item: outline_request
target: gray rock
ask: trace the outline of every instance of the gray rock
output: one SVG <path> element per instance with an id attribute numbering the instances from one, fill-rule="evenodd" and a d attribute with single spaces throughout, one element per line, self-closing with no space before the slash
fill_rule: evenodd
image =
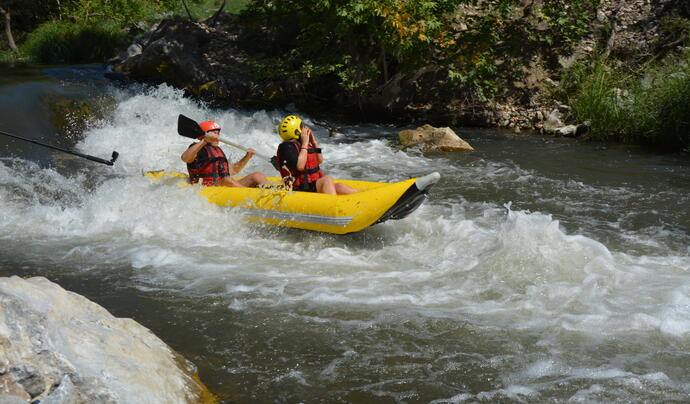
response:
<path id="1" fill-rule="evenodd" d="M 604 23 L 608 21 L 608 18 L 604 12 L 600 9 L 598 9 L 596 14 L 598 22 Z"/>
<path id="2" fill-rule="evenodd" d="M 428 124 L 413 130 L 404 130 L 399 133 L 398 138 L 400 143 L 404 146 L 409 147 L 421 145 L 423 151 L 441 150 L 444 151 L 474 151 L 474 148 L 461 138 L 451 129 L 447 127 L 441 128 L 435 128 Z"/>
<path id="3" fill-rule="evenodd" d="M 74 404 L 78 403 L 78 396 L 75 389 L 74 385 L 68 375 L 64 375 L 60 384 L 55 390 L 46 397 L 40 400 L 40 404 Z"/>
<path id="4" fill-rule="evenodd" d="M 29 402 L 29 401 L 13 395 L 0 394 L 0 404 L 25 404 Z"/>
<path id="5" fill-rule="evenodd" d="M 140 55 L 143 51 L 143 47 L 142 45 L 138 43 L 133 43 L 135 44 L 132 44 L 127 48 L 125 58 L 129 58 Z"/>
<path id="6" fill-rule="evenodd" d="M 10 372 L 18 383 L 22 385 L 27 393 L 33 398 L 45 391 L 46 383 L 44 378 L 35 367 L 27 365 L 18 365 L 10 368 Z"/>
<path id="7" fill-rule="evenodd" d="M 12 375 L 7 373 L 0 376 L 0 395 L 6 395 L 19 398 L 19 399 L 24 400 L 23 402 L 30 400 L 31 396 L 25 391 L 22 385 L 18 384 Z"/>
<path id="8" fill-rule="evenodd" d="M 563 122 L 561 120 L 561 114 L 557 109 L 553 109 L 549 114 L 546 120 L 543 125 L 543 128 L 547 131 L 551 131 L 563 126 Z"/>
<path id="9" fill-rule="evenodd" d="M 100 306 L 41 277 L 26 279 L 12 277 L 0 279 L 0 364 L 6 363 L 10 371 L 0 377 L 16 379 L 15 387 L 21 386 L 27 390 L 15 389 L 18 394 L 27 393 L 42 402 L 67 403 L 186 403 L 197 402 L 206 389 L 196 381 L 185 360 L 173 351 L 150 331 L 132 320 L 116 318 Z"/>

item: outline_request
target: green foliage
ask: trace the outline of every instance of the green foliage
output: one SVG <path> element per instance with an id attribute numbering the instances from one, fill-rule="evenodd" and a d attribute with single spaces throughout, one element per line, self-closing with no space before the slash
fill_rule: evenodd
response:
<path id="1" fill-rule="evenodd" d="M 571 69 L 563 78 L 562 82 L 572 94 L 568 102 L 573 108 L 576 120 L 589 122 L 593 139 L 601 141 L 619 139 L 628 135 L 628 112 L 625 105 L 629 103 L 625 90 L 627 77 L 606 64 L 603 60 L 597 60 L 590 64 L 580 64 Z"/>
<path id="2" fill-rule="evenodd" d="M 660 33 L 667 41 L 676 45 L 686 46 L 690 45 L 690 19 L 676 14 L 672 14 L 662 18 L 661 20 Z"/>
<path id="3" fill-rule="evenodd" d="M 680 58 L 673 56 L 668 59 L 660 66 L 650 69 L 642 80 L 637 81 L 631 90 L 633 101 L 630 111 L 634 125 L 634 137 L 636 141 L 659 149 L 675 151 L 690 147 L 690 51 L 686 51 L 685 56 Z"/>
<path id="4" fill-rule="evenodd" d="M 496 0 L 490 1 L 458 0 L 255 0 L 242 14 L 246 21 L 266 28 L 260 32 L 270 42 L 276 44 L 274 53 L 264 56 L 271 60 L 267 65 L 278 65 L 308 83 L 322 76 L 335 76 L 343 88 L 359 93 L 374 92 L 396 74 L 408 74 L 428 66 L 446 73 L 451 85 L 481 102 L 491 98 L 525 65 L 520 61 L 534 54 L 534 49 L 571 46 L 581 38 L 593 16 L 599 0 L 544 0 L 526 9 L 521 0 Z M 501 63 L 506 57 L 519 63 L 515 64 Z"/>
<path id="5" fill-rule="evenodd" d="M 28 56 L 32 61 L 49 64 L 70 63 L 82 63 L 106 60 L 114 55 L 117 49 L 124 47 L 127 43 L 126 35 L 119 25 L 102 23 L 97 25 L 81 23 L 61 22 L 49 22 L 42 25 L 31 34 L 25 43 L 20 46 L 21 53 Z"/>
<path id="6" fill-rule="evenodd" d="M 42 23 L 54 18 L 59 18 L 59 3 L 54 0 L 1 0 L 0 5 L 11 13 L 11 25 L 14 38 L 17 43 L 22 42 L 27 34 Z M 5 46 L 5 40 L 4 35 L 1 41 Z M 4 34 L 4 21 L 0 25 L 3 29 Z"/>
<path id="7" fill-rule="evenodd" d="M 12 51 L 13 50 L 8 50 L 4 51 L 0 51 L 0 64 L 16 63 L 20 63 L 24 61 L 23 60 L 21 53 Z"/>
<path id="8" fill-rule="evenodd" d="M 567 1 L 568 0 L 552 0 L 544 2 L 543 8 L 537 11 L 540 16 L 547 25 L 548 28 L 544 30 L 545 34 L 544 39 L 547 43 L 552 44 L 564 43 L 568 45 L 572 45 L 578 42 L 587 31 L 595 10 L 599 7 L 600 0 Z"/>
<path id="9" fill-rule="evenodd" d="M 21 53 L 9 52 L 4 44 L 0 46 L 0 62 L 15 62 L 23 60 L 27 57 L 37 62 L 46 63 L 75 63 L 87 61 L 102 61 L 114 55 L 125 43 L 126 36 L 135 34 L 138 29 L 135 25 L 139 22 L 157 22 L 166 17 L 174 16 L 188 18 L 180 0 L 1 0 L 3 6 L 12 10 L 12 26 L 15 39 L 20 46 Z M 223 0 L 186 0 L 193 18 L 203 19 L 212 16 L 221 6 Z M 252 0 L 229 0 L 223 10 L 232 13 L 238 13 Z"/>
<path id="10" fill-rule="evenodd" d="M 590 65 L 579 65 L 567 72 L 562 81 L 563 87 L 577 121 L 590 121 L 592 137 L 597 140 L 608 140 L 644 144 L 661 150 L 678 151 L 690 147 L 690 64 L 690 52 L 686 52 L 684 56 L 672 56 L 655 66 L 650 66 L 639 76 L 632 73 L 625 73 L 600 60 Z"/>
<path id="11" fill-rule="evenodd" d="M 62 2 L 61 10 L 63 19 L 68 19 L 79 22 L 88 23 L 86 22 L 94 23 L 104 21 L 116 21 L 122 24 L 130 22 L 147 21 L 151 21 L 160 17 L 162 12 L 169 11 L 173 9 L 176 5 L 176 0 L 68 0 Z"/>
<path id="12" fill-rule="evenodd" d="M 223 0 L 188 0 L 187 5 L 193 18 L 198 19 L 204 19 L 209 17 L 216 13 L 223 3 Z M 244 10 L 251 1 L 252 0 L 227 0 L 223 11 L 232 14 L 237 14 Z M 175 1 L 175 6 L 172 10 L 175 17 L 184 18 L 189 18 L 180 0 Z"/>

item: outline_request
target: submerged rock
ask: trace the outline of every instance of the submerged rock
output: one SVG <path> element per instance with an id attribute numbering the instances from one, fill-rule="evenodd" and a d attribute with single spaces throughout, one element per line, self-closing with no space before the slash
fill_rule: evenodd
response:
<path id="1" fill-rule="evenodd" d="M 427 124 L 414 130 L 404 130 L 398 133 L 399 143 L 406 147 L 420 146 L 424 152 L 436 150 L 447 151 L 474 151 L 474 148 L 461 138 L 451 129 L 447 127 L 441 128 L 436 128 Z"/>
<path id="2" fill-rule="evenodd" d="M 7 388 L 0 388 L 0 395 L 8 395 L 51 403 L 197 403 L 209 396 L 205 387 L 195 380 L 194 367 L 146 328 L 130 319 L 116 318 L 100 306 L 77 294 L 70 292 L 42 277 L 26 279 L 15 277 L 0 278 L 0 379 Z"/>

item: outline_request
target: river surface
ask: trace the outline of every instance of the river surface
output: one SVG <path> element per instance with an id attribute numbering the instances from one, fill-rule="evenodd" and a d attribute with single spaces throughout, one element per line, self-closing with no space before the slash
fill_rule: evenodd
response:
<path id="1" fill-rule="evenodd" d="M 454 129 L 478 150 L 473 153 L 422 153 L 397 147 L 395 137 L 401 128 L 375 125 L 345 126 L 335 138 L 315 126 L 326 160 L 324 170 L 333 176 L 378 181 L 397 181 L 437 171 L 443 176 L 424 205 L 406 219 L 379 224 L 356 234 L 337 236 L 249 223 L 237 212 L 208 204 L 194 189 L 150 182 L 141 173 L 148 170 L 185 170 L 179 156 L 191 141 L 176 134 L 176 117 L 181 113 L 198 120 L 217 119 L 228 139 L 271 156 L 280 140 L 274 130 L 285 111 L 211 110 L 167 86 L 121 88 L 102 79 L 99 69 L 70 68 L 45 70 L 0 70 L 0 129 L 107 159 L 115 149 L 120 157 L 112 168 L 0 136 L 0 275 L 44 276 L 97 302 L 117 316 L 134 318 L 198 366 L 201 379 L 223 402 L 394 403 L 533 402 L 690 402 L 690 160 L 687 155 L 657 155 L 634 148 L 485 130 Z M 85 129 L 56 134 L 48 110 L 55 97 L 76 100 L 104 100 L 106 117 L 88 121 Z M 245 170 L 275 173 L 269 163 L 255 157 Z M 231 160 L 243 153 L 224 146 Z"/>

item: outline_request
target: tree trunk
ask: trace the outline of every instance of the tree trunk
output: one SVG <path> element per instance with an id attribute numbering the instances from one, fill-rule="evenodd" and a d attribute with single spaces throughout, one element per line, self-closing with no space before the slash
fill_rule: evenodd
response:
<path id="1" fill-rule="evenodd" d="M 11 27 L 11 17 L 9 8 L 6 10 L 0 7 L 0 13 L 4 15 L 5 19 L 5 31 L 9 46 L 15 53 L 18 49 L 16 45 L 12 34 Z"/>

